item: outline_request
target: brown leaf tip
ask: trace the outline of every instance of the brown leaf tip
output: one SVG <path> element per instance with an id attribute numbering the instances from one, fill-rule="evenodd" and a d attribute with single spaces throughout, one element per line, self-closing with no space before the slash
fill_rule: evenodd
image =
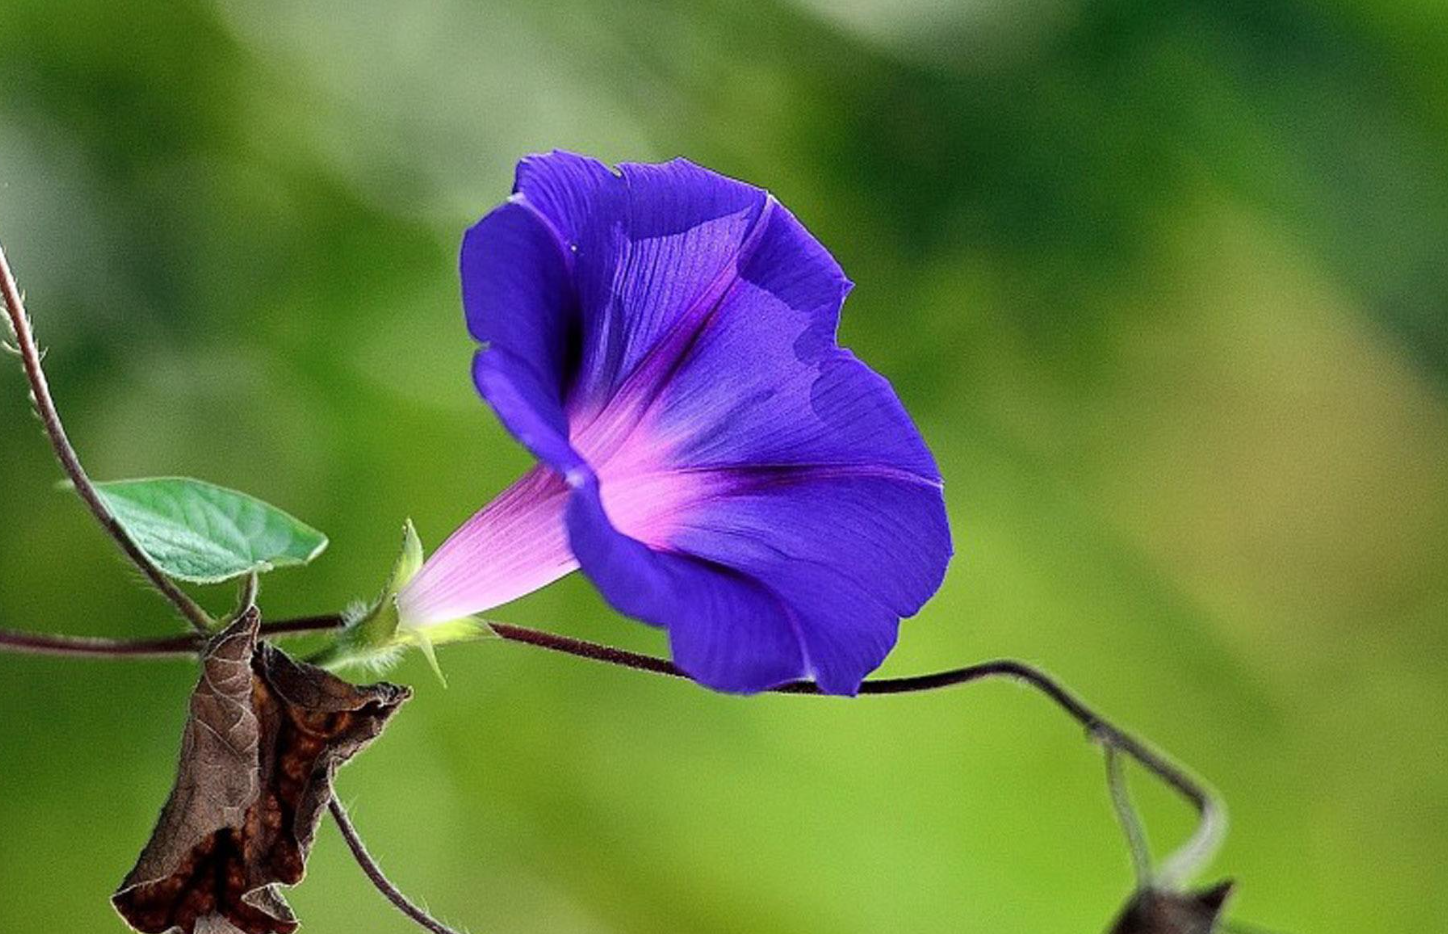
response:
<path id="1" fill-rule="evenodd" d="M 1229 880 L 1198 892 L 1179 893 L 1146 889 L 1138 892 L 1124 910 L 1111 929 L 1109 934 L 1215 934 L 1226 903 L 1234 888 L 1234 883 Z"/>

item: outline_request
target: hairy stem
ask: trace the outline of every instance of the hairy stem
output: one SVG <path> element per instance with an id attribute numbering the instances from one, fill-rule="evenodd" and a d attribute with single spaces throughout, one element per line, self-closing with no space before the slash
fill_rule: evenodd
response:
<path id="1" fill-rule="evenodd" d="M 201 633 L 145 639 L 122 639 L 29 632 L 0 628 L 0 652 L 61 657 L 113 659 L 146 658 L 169 658 L 195 656 L 205 647 L 205 636 Z M 316 616 L 262 624 L 261 635 L 272 638 L 304 635 L 340 626 L 340 616 Z M 248 595 L 244 591 L 242 609 L 248 605 L 245 599 Z"/>
<path id="2" fill-rule="evenodd" d="M 355 859 L 373 885 L 403 914 L 423 928 L 435 934 L 461 934 L 454 929 L 436 920 L 423 909 L 412 902 L 390 881 L 368 851 L 345 809 L 335 795 L 329 802 L 330 812 Z"/>
<path id="3" fill-rule="evenodd" d="M 254 571 L 244 577 L 239 590 L 238 606 L 234 616 L 238 617 L 247 610 L 255 607 L 259 589 L 259 575 Z"/>
<path id="4" fill-rule="evenodd" d="M 28 632 L 0 629 L 0 650 L 22 654 L 86 658 L 171 658 L 196 655 L 201 645 L 199 634 L 149 639 L 130 640 Z"/>
<path id="5" fill-rule="evenodd" d="M 1 246 L 0 249 L 0 292 L 37 413 L 59 463 L 78 495 L 104 530 L 113 538 L 127 557 L 198 632 L 208 632 L 212 622 L 207 613 L 187 594 L 171 581 L 129 537 L 96 491 L 68 438 L 52 398 L 42 366 L 42 355 L 37 346 L 20 291 Z"/>

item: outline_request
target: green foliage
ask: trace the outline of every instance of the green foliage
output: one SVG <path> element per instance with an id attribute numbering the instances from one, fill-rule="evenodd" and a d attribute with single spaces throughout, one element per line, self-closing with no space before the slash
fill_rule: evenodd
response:
<path id="1" fill-rule="evenodd" d="M 168 477 L 117 481 L 97 484 L 98 492 L 128 535 L 167 575 L 187 582 L 213 584 L 278 567 L 304 565 L 321 553 L 329 543 L 325 535 L 283 511 L 249 495 L 191 478 Z"/>

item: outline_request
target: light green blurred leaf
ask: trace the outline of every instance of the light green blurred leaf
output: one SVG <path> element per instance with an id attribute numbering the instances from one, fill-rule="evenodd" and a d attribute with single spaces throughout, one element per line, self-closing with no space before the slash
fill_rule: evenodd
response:
<path id="1" fill-rule="evenodd" d="M 194 583 L 216 583 L 277 567 L 307 564 L 325 549 L 328 541 L 325 535 L 279 509 L 249 495 L 201 481 L 177 476 L 97 483 L 99 495 L 134 542 L 170 577 Z"/>

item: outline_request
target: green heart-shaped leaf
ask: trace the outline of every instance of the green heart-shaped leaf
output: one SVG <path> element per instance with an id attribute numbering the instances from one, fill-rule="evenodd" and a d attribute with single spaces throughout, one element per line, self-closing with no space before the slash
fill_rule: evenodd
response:
<path id="1" fill-rule="evenodd" d="M 280 510 L 247 494 L 188 478 L 168 477 L 118 481 L 96 484 L 99 494 L 133 542 L 169 577 L 196 583 L 216 583 L 276 567 L 302 565 L 316 557 L 327 546 L 327 536 Z"/>

